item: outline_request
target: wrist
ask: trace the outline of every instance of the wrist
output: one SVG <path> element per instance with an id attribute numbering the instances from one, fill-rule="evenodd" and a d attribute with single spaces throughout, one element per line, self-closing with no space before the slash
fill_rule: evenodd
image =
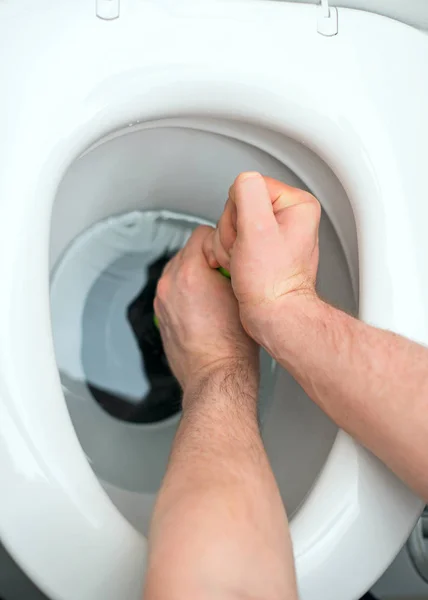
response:
<path id="1" fill-rule="evenodd" d="M 220 360 L 200 370 L 190 377 L 183 390 L 183 412 L 198 410 L 214 413 L 221 411 L 226 407 L 231 410 L 241 409 L 256 414 L 259 380 L 259 368 L 258 357 L 238 358 Z"/>
<path id="2" fill-rule="evenodd" d="M 307 333 L 309 328 L 313 327 L 316 323 L 321 324 L 329 318 L 327 314 L 332 308 L 319 298 L 315 293 L 311 294 L 296 293 L 285 296 L 279 300 L 262 315 L 257 324 L 258 336 L 258 341 L 275 360 L 286 367 L 293 363 L 293 359 L 304 351 L 305 342 L 308 338 Z"/>

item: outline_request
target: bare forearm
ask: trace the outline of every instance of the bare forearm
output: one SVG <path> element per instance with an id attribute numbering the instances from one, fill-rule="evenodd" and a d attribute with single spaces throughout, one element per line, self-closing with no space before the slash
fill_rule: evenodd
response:
<path id="1" fill-rule="evenodd" d="M 259 434 L 256 412 L 257 378 L 247 370 L 233 373 L 233 369 L 226 374 L 222 372 L 186 392 L 184 415 L 174 445 L 167 473 L 155 509 L 150 538 L 149 565 L 145 597 L 149 600 L 154 599 L 191 597 L 206 598 L 231 598 L 296 599 L 296 594 L 291 549 L 285 512 Z"/>
<path id="2" fill-rule="evenodd" d="M 295 297 L 283 310 L 276 326 L 270 351 L 295 377 L 313 400 L 340 426 L 373 452 L 422 497 L 428 500 L 428 349 L 392 333 L 371 327 L 318 300 Z"/>

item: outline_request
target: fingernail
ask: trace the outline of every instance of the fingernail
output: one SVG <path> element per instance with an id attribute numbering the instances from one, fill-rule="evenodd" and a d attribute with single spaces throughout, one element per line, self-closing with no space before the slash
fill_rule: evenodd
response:
<path id="1" fill-rule="evenodd" d="M 262 176 L 259 172 L 253 171 L 249 171 L 251 172 L 247 172 L 241 173 L 238 177 L 238 178 L 241 182 L 250 179 L 258 179 L 262 178 Z"/>
<path id="2" fill-rule="evenodd" d="M 237 189 L 239 189 L 240 193 L 251 194 L 254 196 L 258 196 L 262 194 L 265 196 L 268 194 L 265 180 L 261 174 L 253 171 L 248 173 L 244 173 L 238 180 L 238 184 Z"/>

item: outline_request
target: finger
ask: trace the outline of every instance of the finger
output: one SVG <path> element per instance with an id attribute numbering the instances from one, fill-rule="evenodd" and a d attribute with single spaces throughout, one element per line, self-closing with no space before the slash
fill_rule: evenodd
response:
<path id="1" fill-rule="evenodd" d="M 206 260 L 211 268 L 217 268 L 221 265 L 217 260 L 214 251 L 214 242 L 215 230 L 212 230 L 207 236 L 204 240 L 202 248 L 205 256 Z"/>
<path id="2" fill-rule="evenodd" d="M 236 208 L 234 203 L 230 196 L 230 189 L 229 191 L 229 195 L 225 205 L 224 209 L 217 226 L 219 240 L 226 253 L 230 255 L 232 249 L 235 242 L 237 233 L 236 230 Z"/>
<path id="3" fill-rule="evenodd" d="M 230 255 L 224 248 L 221 242 L 220 237 L 220 230 L 216 228 L 213 238 L 213 250 L 215 258 L 219 265 L 229 270 L 230 266 Z"/>
<path id="4" fill-rule="evenodd" d="M 202 225 L 195 229 L 184 247 L 181 251 L 182 255 L 182 260 L 184 261 L 190 259 L 203 262 L 207 266 L 209 266 L 203 249 L 205 241 L 214 231 L 213 227 Z"/>
<path id="5" fill-rule="evenodd" d="M 229 270 L 231 253 L 237 236 L 236 225 L 236 207 L 230 195 L 231 191 L 229 189 L 229 195 L 222 214 L 218 223 L 213 239 L 213 250 L 215 258 L 219 264 L 221 266 Z"/>
<path id="6" fill-rule="evenodd" d="M 249 240 L 255 240 L 268 235 L 276 231 L 277 227 L 270 195 L 267 185 L 262 175 L 255 172 L 250 172 L 239 175 L 231 189 L 231 199 L 236 207 L 236 220 L 238 235 L 242 236 Z"/>
<path id="7" fill-rule="evenodd" d="M 320 213 L 320 206 L 318 200 L 311 194 L 304 190 L 290 186 L 284 183 L 269 177 L 264 177 L 271 200 L 274 214 L 278 223 L 281 224 L 287 213 L 283 212 L 288 208 L 302 204 L 308 204 L 312 206 L 310 210 L 315 216 Z"/>

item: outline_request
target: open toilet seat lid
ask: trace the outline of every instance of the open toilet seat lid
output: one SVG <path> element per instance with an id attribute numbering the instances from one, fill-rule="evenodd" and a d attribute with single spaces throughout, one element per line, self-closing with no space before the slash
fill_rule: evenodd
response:
<path id="1" fill-rule="evenodd" d="M 351 199 L 356 218 L 360 248 L 361 318 L 427 343 L 427 288 L 419 255 L 428 243 L 420 224 L 427 221 L 422 201 L 409 208 L 402 198 L 422 198 L 424 190 L 423 140 L 428 138 L 428 124 L 421 117 L 428 98 L 428 84 L 421 74 L 428 58 L 428 41 L 407 27 L 374 16 L 339 9 L 341 31 L 334 48 L 307 28 L 311 7 L 256 2 L 243 21 L 238 3 L 229 5 L 227 15 L 219 7 L 199 7 L 197 32 L 191 19 L 181 18 L 180 40 L 189 39 L 175 49 L 175 67 L 165 48 L 165 31 L 174 31 L 174 14 L 158 14 L 154 8 L 138 28 L 126 13 L 117 23 L 116 36 L 106 36 L 101 24 L 91 22 L 82 2 L 76 3 L 76 15 L 64 24 L 61 1 L 50 13 L 49 32 L 55 19 L 66 33 L 80 31 L 79 47 L 58 45 L 59 80 L 48 96 L 45 89 L 54 72 L 47 61 L 37 65 L 37 78 L 16 81 L 13 75 L 19 65 L 33 68 L 27 44 L 40 48 L 39 35 L 46 34 L 45 23 L 28 13 L 27 39 L 14 65 L 0 65 L 0 74 L 10 83 L 20 101 L 10 106 L 7 98 L 0 100 L 8 110 L 8 122 L 13 122 L 0 141 L 0 197 L 9 199 L 2 206 L 0 246 L 0 276 L 4 292 L 0 297 L 0 467 L 5 490 L 0 503 L 0 534 L 11 554 L 44 591 L 57 600 L 140 599 L 145 542 L 115 509 L 98 484 L 76 440 L 62 397 L 49 330 L 48 271 L 49 218 L 56 187 L 69 163 L 99 138 L 127 123 L 188 114 L 255 123 L 306 142 L 334 170 Z M 377 578 L 407 537 L 422 505 L 384 466 L 343 432 L 339 433 L 325 468 L 310 495 L 291 524 L 301 599 L 351 600 Z M 397 47 L 406 45 L 406 81 L 415 93 L 404 97 L 400 85 L 404 67 Z M 386 57 L 372 56 L 367 40 L 381 35 Z M 97 40 L 112 60 L 107 65 L 102 53 L 91 56 Z M 283 62 L 302 43 L 304 47 L 298 61 Z M 13 9 L 5 5 L 6 17 L 3 22 L 13 26 Z M 237 57 L 232 34 L 239 35 L 241 51 Z M 346 73 L 348 88 L 337 81 L 337 73 Z M 261 30 L 258 22 L 269 19 L 269 31 Z M 406 113 L 406 126 L 396 116 Z M 217 16 L 215 33 L 209 23 Z M 355 96 L 364 84 L 364 97 Z M 364 24 L 364 40 L 358 33 Z"/>

